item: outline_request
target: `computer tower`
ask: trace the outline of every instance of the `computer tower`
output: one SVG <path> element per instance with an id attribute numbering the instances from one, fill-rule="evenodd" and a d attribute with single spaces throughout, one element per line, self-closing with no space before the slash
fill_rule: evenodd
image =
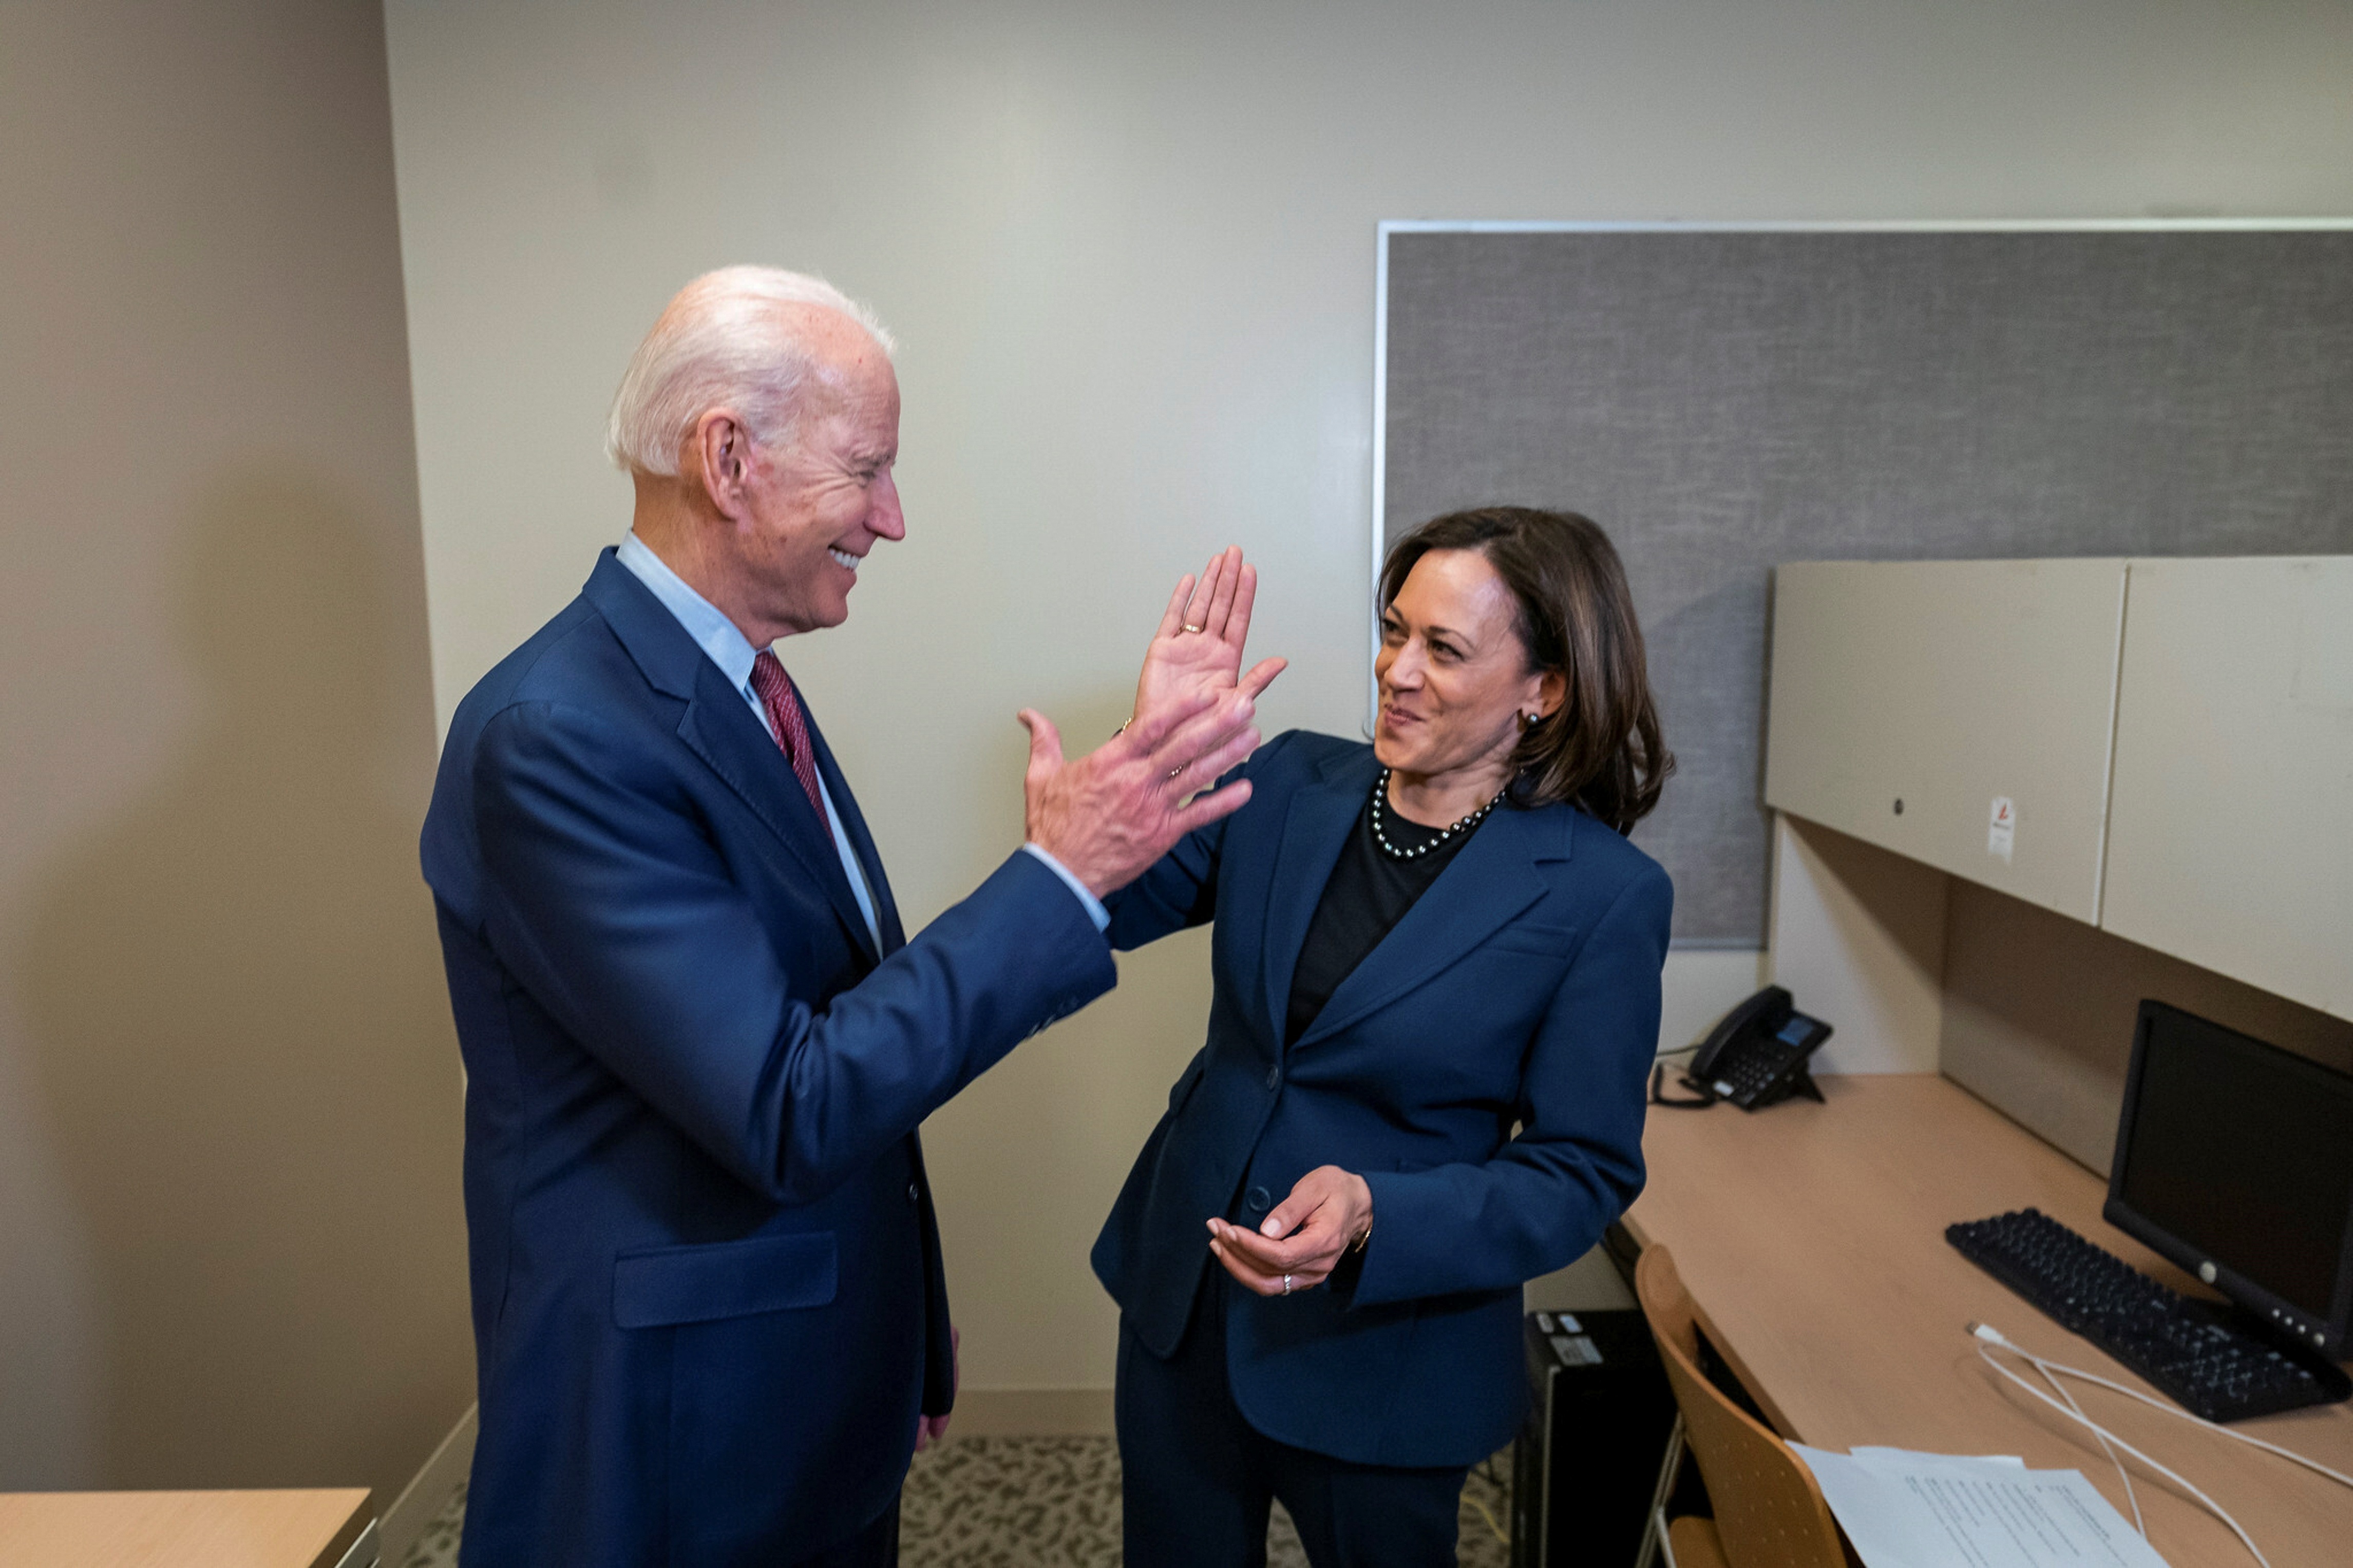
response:
<path id="1" fill-rule="evenodd" d="M 1637 1310 L 1532 1313 L 1524 1320 L 1524 1342 L 1531 1396 L 1530 1411 L 1514 1447 L 1512 1568 L 1634 1568 L 1676 1415 L 1672 1394 L 1642 1314 Z"/>

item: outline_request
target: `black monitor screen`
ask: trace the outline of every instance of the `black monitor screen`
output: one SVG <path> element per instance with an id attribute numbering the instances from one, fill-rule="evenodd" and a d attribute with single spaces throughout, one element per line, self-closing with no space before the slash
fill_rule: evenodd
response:
<path id="1" fill-rule="evenodd" d="M 2145 1004 L 2135 1095 L 2127 1105 L 2116 1196 L 2146 1221 L 2318 1319 L 2328 1319 L 2353 1203 L 2353 1078 L 2169 1007 Z"/>

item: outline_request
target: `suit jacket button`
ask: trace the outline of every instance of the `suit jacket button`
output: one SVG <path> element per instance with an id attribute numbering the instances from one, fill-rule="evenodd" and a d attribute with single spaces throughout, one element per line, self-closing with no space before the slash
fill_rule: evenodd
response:
<path id="1" fill-rule="evenodd" d="M 1245 1205 L 1253 1211 L 1263 1212 L 1270 1207 L 1271 1200 L 1268 1190 L 1259 1185 L 1251 1185 L 1245 1194 Z"/>
<path id="2" fill-rule="evenodd" d="M 1271 1068 L 1266 1080 L 1267 1086 L 1271 1091 L 1279 1089 L 1281 1079 L 1281 1070 L 1279 1066 Z"/>
<path id="3" fill-rule="evenodd" d="M 919 1189 L 915 1184 L 911 1183 L 907 1191 L 907 1195 L 911 1203 L 919 1202 Z"/>

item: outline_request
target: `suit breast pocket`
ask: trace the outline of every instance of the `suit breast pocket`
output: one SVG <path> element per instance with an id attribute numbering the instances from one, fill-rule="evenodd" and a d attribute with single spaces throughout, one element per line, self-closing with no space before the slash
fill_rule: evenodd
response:
<path id="1" fill-rule="evenodd" d="M 828 1231 L 761 1237 L 731 1243 L 646 1248 L 622 1253 L 615 1260 L 612 1305 L 616 1327 L 627 1330 L 673 1326 L 827 1305 L 834 1300 L 839 1281 L 836 1237 Z"/>
<path id="2" fill-rule="evenodd" d="M 1548 958 L 1564 962 L 1573 948 L 1578 933 L 1577 928 L 1522 922 L 1508 926 L 1495 934 L 1485 945 L 1486 950 L 1522 956 Z"/>

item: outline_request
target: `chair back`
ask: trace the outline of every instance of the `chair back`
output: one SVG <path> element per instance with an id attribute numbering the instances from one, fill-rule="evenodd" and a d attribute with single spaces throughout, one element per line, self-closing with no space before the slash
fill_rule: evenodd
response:
<path id="1" fill-rule="evenodd" d="M 1729 1568 L 1843 1568 L 1847 1559 L 1836 1527 L 1813 1474 L 1778 1436 L 1738 1407 L 1699 1368 L 1695 1308 L 1665 1247 L 1651 1245 L 1641 1251 L 1635 1272 L 1636 1295 L 1658 1345 L 1683 1421 L 1686 1440 L 1697 1460 L 1715 1512 L 1716 1528 Z"/>

